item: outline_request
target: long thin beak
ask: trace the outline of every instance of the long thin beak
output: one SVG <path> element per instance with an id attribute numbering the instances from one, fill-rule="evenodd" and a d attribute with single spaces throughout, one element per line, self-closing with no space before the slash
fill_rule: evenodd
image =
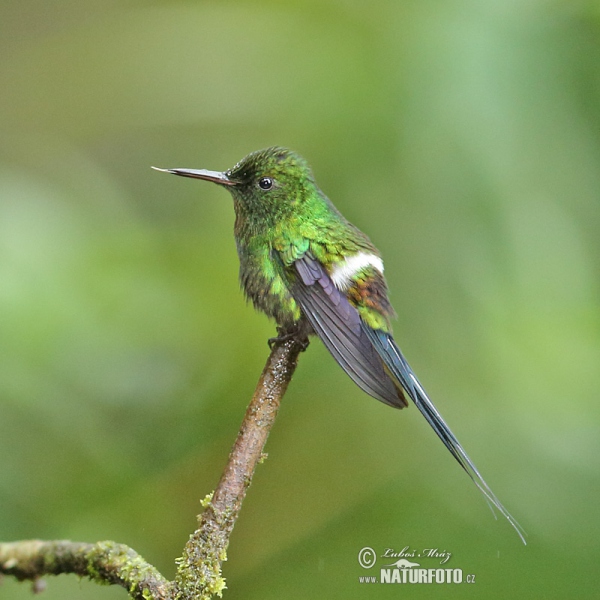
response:
<path id="1" fill-rule="evenodd" d="M 218 184 L 229 186 L 236 185 L 236 181 L 231 180 L 225 173 L 200 169 L 183 169 L 179 168 L 173 169 L 164 169 L 155 167 L 151 167 L 152 169 L 181 176 L 200 179 L 214 182 Z"/>

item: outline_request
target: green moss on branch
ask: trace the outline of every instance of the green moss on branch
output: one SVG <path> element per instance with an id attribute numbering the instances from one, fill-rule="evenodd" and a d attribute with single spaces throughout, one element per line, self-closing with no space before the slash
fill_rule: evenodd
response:
<path id="1" fill-rule="evenodd" d="M 27 540 L 13 543 L 0 543 L 0 573 L 11 575 L 20 580 L 36 580 L 45 575 L 55 575 L 72 573 L 102 584 L 115 584 L 126 588 L 132 598 L 149 600 L 151 598 L 159 600 L 168 598 L 170 584 L 157 570 L 132 549 L 127 546 L 110 541 L 91 544 L 75 542 L 64 540 L 47 542 L 36 540 Z"/>

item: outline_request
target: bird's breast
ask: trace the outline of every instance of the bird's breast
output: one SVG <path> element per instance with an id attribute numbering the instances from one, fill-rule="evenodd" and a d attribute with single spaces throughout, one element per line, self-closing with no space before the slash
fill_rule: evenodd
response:
<path id="1" fill-rule="evenodd" d="M 240 261 L 240 284 L 246 296 L 253 304 L 255 308 L 274 318 L 279 325 L 289 326 L 300 318 L 300 311 L 290 292 L 288 284 L 281 272 L 282 267 L 272 249 L 266 244 L 250 248 L 238 245 L 238 250 Z"/>

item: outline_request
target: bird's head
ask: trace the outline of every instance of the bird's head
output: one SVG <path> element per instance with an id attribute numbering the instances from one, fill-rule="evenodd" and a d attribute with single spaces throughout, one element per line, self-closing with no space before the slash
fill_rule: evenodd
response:
<path id="1" fill-rule="evenodd" d="M 280 147 L 271 147 L 249 154 L 229 170 L 222 172 L 188 169 L 157 169 L 177 175 L 211 181 L 227 188 L 233 196 L 237 210 L 243 211 L 247 216 L 270 221 L 274 218 L 280 218 L 300 207 L 309 196 L 313 195 L 317 190 L 312 173 L 305 160 L 293 151 Z"/>

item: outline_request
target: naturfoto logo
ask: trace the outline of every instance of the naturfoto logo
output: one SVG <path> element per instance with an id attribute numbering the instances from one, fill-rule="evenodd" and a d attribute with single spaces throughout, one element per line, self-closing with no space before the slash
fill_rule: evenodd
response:
<path id="1" fill-rule="evenodd" d="M 374 567 L 379 559 L 386 559 L 385 563 L 380 566 L 379 575 L 359 576 L 359 583 L 406 584 L 446 584 L 475 583 L 475 574 L 464 575 L 462 568 L 440 568 L 452 558 L 452 553 L 438 548 L 425 548 L 419 551 L 406 546 L 399 551 L 389 547 L 379 554 L 372 547 L 363 547 L 358 554 L 358 562 L 363 569 L 370 569 Z M 398 559 L 391 563 L 387 562 L 391 558 Z"/>

